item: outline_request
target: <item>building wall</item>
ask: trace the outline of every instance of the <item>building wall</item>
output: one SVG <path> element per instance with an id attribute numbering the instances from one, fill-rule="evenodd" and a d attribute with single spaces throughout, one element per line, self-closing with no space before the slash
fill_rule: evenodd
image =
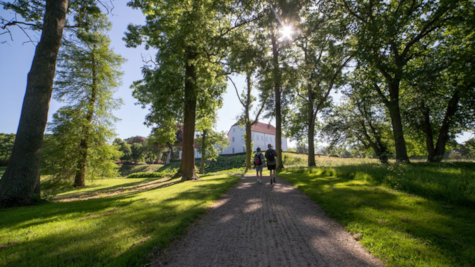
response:
<path id="1" fill-rule="evenodd" d="M 230 145 L 226 148 L 219 154 L 230 154 L 241 153 L 245 152 L 245 139 L 244 141 L 245 128 L 240 129 L 239 126 L 232 126 L 228 134 L 228 138 Z M 258 132 L 252 131 L 253 151 L 256 151 L 257 147 L 260 147 L 262 151 L 267 150 L 267 145 L 270 144 L 275 148 L 275 135 Z M 288 138 L 282 137 L 282 151 L 288 151 L 287 139 Z"/>
<path id="2" fill-rule="evenodd" d="M 245 149 L 245 142 L 244 138 L 245 132 L 245 128 L 240 129 L 239 126 L 232 126 L 228 134 L 229 146 L 224 149 L 220 154 L 231 154 L 242 153 L 246 152 Z M 253 151 L 256 151 L 259 146 L 263 152 L 267 150 L 267 145 L 271 144 L 275 150 L 275 135 L 258 132 L 252 131 Z M 287 151 L 288 149 L 287 138 L 282 137 L 282 150 Z M 201 154 L 195 149 L 195 158 L 201 158 Z M 181 152 L 180 150 L 179 158 L 181 159 Z"/>

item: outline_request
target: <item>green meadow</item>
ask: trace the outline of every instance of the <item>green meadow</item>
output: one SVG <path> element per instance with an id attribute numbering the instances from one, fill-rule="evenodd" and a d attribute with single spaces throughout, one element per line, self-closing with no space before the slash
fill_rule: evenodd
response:
<path id="1" fill-rule="evenodd" d="M 177 179 L 164 178 L 160 179 L 112 179 L 96 180 L 93 186 L 62 193 L 54 197 L 52 201 L 35 206 L 5 209 L 0 211 L 0 266 L 142 266 L 168 246 L 171 241 L 184 233 L 186 228 L 197 218 L 206 211 L 209 206 L 240 179 L 225 174 L 205 177 L 198 181 L 181 182 Z"/>
<path id="2" fill-rule="evenodd" d="M 319 204 L 327 215 L 339 221 L 368 251 L 385 262 L 387 266 L 475 266 L 475 163 L 464 162 L 462 163 L 445 163 L 438 165 L 423 163 L 416 163 L 409 165 L 393 165 L 367 164 L 312 168 L 290 168 L 280 172 L 279 176 L 290 182 Z"/>

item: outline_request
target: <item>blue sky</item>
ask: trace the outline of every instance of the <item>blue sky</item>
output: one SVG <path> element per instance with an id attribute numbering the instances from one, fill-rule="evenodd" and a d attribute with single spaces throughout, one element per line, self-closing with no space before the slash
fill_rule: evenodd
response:
<path id="1" fill-rule="evenodd" d="M 110 35 L 112 46 L 115 52 L 123 56 L 127 61 L 123 66 L 124 75 L 122 80 L 122 84 L 117 90 L 115 97 L 123 99 L 124 105 L 113 114 L 121 120 L 116 125 L 116 132 L 121 139 L 137 135 L 148 136 L 151 130 L 144 125 L 145 116 L 149 111 L 140 107 L 132 96 L 132 90 L 129 88 L 133 81 L 141 79 L 142 56 L 149 57 L 154 55 L 153 51 L 148 51 L 143 48 L 126 48 L 123 39 L 127 25 L 131 23 L 138 24 L 144 24 L 144 17 L 140 11 L 132 9 L 126 6 L 126 1 L 114 1 L 113 15 L 109 17 L 113 26 Z M 12 30 L 14 42 L 8 39 L 8 43 L 0 45 L 0 115 L 0 132 L 7 133 L 16 133 L 26 86 L 26 78 L 32 62 L 35 46 L 30 43 L 24 43 L 29 40 L 20 29 L 13 27 Z M 216 126 L 217 131 L 226 131 L 235 123 L 235 119 L 242 110 L 233 87 L 228 87 L 228 92 L 224 94 L 223 108 L 218 112 L 219 120 Z M 49 120 L 62 104 L 52 99 L 50 105 Z M 244 81 L 240 76 L 234 79 L 239 89 L 244 87 Z M 12 17 L 5 11 L 0 9 L 0 15 L 6 18 Z M 39 35 L 32 33 L 32 38 L 39 38 Z M 3 35 L 1 41 L 7 40 Z"/>
<path id="2" fill-rule="evenodd" d="M 113 114 L 121 120 L 116 123 L 116 132 L 119 138 L 125 138 L 137 135 L 148 136 L 151 130 L 143 124 L 148 111 L 140 107 L 132 96 L 132 90 L 129 88 L 133 81 L 141 79 L 142 56 L 149 57 L 154 55 L 152 51 L 148 51 L 143 48 L 126 48 L 123 39 L 124 33 L 128 24 L 143 24 L 145 18 L 140 11 L 134 10 L 126 6 L 126 1 L 114 1 L 113 13 L 110 17 L 113 26 L 110 36 L 114 51 L 128 60 L 123 66 L 124 74 L 122 84 L 117 90 L 115 97 L 123 99 L 124 105 Z M 29 40 L 20 29 L 13 26 L 12 30 L 14 42 L 2 35 L 0 41 L 8 40 L 7 44 L 0 44 L 0 133 L 16 133 L 26 86 L 26 77 L 31 65 L 35 46 L 30 43 L 23 43 Z M 223 108 L 218 111 L 218 122 L 215 130 L 227 132 L 235 122 L 242 109 L 232 85 L 228 83 L 228 90 L 223 96 L 224 101 Z M 49 114 L 49 120 L 62 104 L 51 99 Z M 243 89 L 245 85 L 243 77 L 235 77 L 234 79 L 239 89 Z M 472 133 L 467 133 L 456 140 L 462 142 L 474 136 Z M 0 9 L 0 15 L 6 18 L 12 17 L 5 11 Z M 32 37 L 40 38 L 37 34 L 32 33 Z M 275 125 L 274 121 L 270 122 Z"/>

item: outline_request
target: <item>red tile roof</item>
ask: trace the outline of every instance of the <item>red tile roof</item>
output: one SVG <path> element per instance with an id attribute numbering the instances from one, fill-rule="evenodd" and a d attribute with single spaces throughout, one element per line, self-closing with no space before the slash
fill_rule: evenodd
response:
<path id="1" fill-rule="evenodd" d="M 251 131 L 263 133 L 268 134 L 276 135 L 276 128 L 272 125 L 269 123 L 262 123 L 258 122 L 251 127 Z M 235 124 L 231 126 L 231 128 L 239 125 L 239 123 L 235 123 Z M 282 133 L 282 137 L 285 137 L 284 133 L 283 135 Z M 231 130 L 231 129 L 228 132 L 228 136 Z"/>
<path id="2" fill-rule="evenodd" d="M 258 122 L 251 127 L 251 131 L 259 132 L 269 134 L 275 135 L 276 133 L 276 129 L 273 125 L 269 124 L 267 124 Z"/>

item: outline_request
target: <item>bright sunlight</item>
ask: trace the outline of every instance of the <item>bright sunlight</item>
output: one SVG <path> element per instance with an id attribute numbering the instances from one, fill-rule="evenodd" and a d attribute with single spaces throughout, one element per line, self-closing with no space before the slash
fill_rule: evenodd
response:
<path id="1" fill-rule="evenodd" d="M 284 40 L 289 39 L 287 40 L 292 40 L 293 30 L 292 26 L 290 25 L 285 25 L 287 26 L 283 26 L 280 31 L 281 35 L 281 38 Z"/>

